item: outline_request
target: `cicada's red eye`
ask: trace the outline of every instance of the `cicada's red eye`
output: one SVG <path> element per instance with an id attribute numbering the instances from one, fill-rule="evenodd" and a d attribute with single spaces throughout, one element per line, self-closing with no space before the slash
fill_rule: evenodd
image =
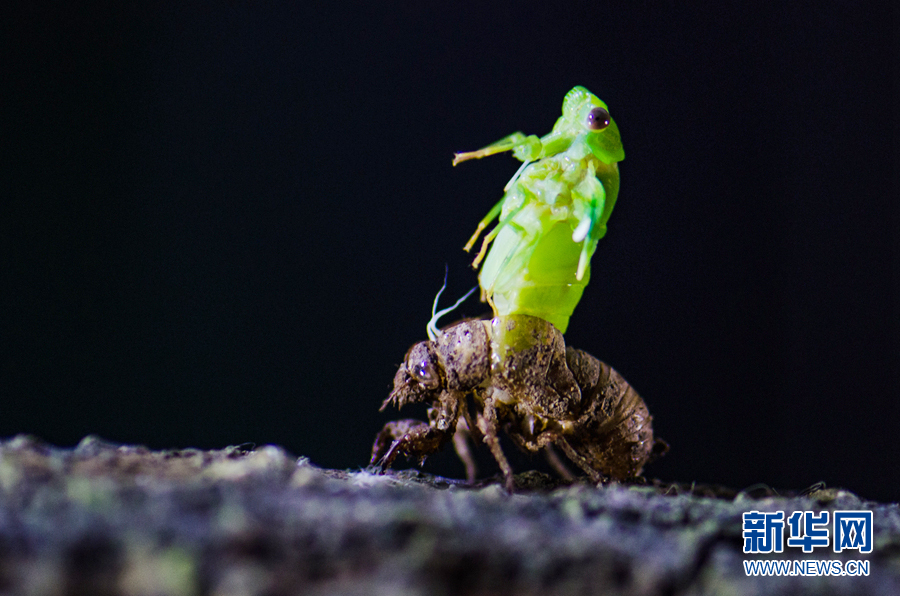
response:
<path id="1" fill-rule="evenodd" d="M 593 131 L 597 131 L 602 130 L 608 127 L 610 123 L 610 116 L 607 110 L 601 107 L 596 107 L 589 112 L 586 123 L 588 128 Z"/>

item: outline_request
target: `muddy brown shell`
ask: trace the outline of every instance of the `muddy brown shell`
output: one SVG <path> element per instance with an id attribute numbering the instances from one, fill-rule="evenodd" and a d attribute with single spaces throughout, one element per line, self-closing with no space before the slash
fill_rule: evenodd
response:
<path id="1" fill-rule="evenodd" d="M 429 404 L 428 422 L 400 421 L 386 425 L 373 447 L 372 462 L 386 469 L 400 453 L 420 460 L 452 441 L 467 468 L 467 476 L 474 477 L 474 464 L 466 445 L 468 440 L 486 443 L 503 472 L 508 490 L 512 487 L 512 471 L 496 437 L 503 430 L 520 449 L 530 452 L 546 451 L 551 464 L 567 479 L 573 476 L 551 453 L 554 445 L 595 481 L 606 479 L 624 480 L 640 475 L 645 464 L 667 448 L 664 442 L 653 439 L 652 419 L 642 398 L 616 370 L 586 352 L 565 346 L 562 334 L 550 322 L 523 314 L 487 321 L 470 320 L 447 328 L 433 341 L 419 342 L 410 349 L 394 380 L 394 389 L 382 408 L 391 403 L 399 407 L 415 402 Z"/>
<path id="2" fill-rule="evenodd" d="M 567 362 L 582 390 L 583 402 L 589 406 L 579 418 L 577 425 L 582 431 L 567 439 L 572 447 L 591 462 L 593 466 L 605 475 L 621 480 L 638 476 L 654 451 L 652 420 L 645 403 L 639 395 L 615 369 L 585 352 L 569 347 L 566 352 Z"/>

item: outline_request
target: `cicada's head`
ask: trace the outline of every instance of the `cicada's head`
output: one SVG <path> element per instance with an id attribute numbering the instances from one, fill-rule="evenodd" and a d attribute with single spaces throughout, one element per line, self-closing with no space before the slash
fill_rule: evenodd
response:
<path id="1" fill-rule="evenodd" d="M 564 125 L 572 135 L 584 136 L 584 140 L 595 157 L 604 163 L 609 164 L 624 160 L 624 153 L 618 128 L 611 116 L 605 103 L 582 86 L 577 86 L 566 94 L 563 105 L 563 114 L 556 126 Z"/>
<path id="2" fill-rule="evenodd" d="M 440 365 L 433 341 L 423 341 L 412 346 L 407 353 L 394 378 L 394 387 L 390 395 L 381 406 L 382 411 L 389 403 L 394 403 L 399 409 L 407 404 L 430 401 L 437 398 L 445 385 L 443 369 Z"/>

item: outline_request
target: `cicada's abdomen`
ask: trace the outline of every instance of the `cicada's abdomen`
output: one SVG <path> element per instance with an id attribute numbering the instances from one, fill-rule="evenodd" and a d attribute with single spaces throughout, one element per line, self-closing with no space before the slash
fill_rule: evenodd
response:
<path id="1" fill-rule="evenodd" d="M 589 266 L 580 280 L 575 276 L 582 246 L 572 241 L 572 226 L 567 220 L 543 222 L 550 214 L 534 213 L 548 208 L 536 203 L 531 203 L 523 208 L 512 222 L 501 230 L 495 239 L 481 270 L 479 281 L 493 305 L 497 317 L 521 314 L 535 316 L 550 322 L 561 332 L 565 333 L 570 318 L 590 278 Z"/>
<path id="2" fill-rule="evenodd" d="M 545 158 L 526 168 L 504 197 L 500 228 L 483 265 L 479 279 L 484 295 L 493 305 L 496 317 L 523 314 L 539 317 L 550 322 L 564 333 L 570 318 L 590 278 L 590 260 L 599 239 L 603 237 L 618 189 L 618 170 L 615 164 L 602 164 L 581 145 L 574 144 L 566 153 Z M 576 240 L 584 221 L 592 223 L 588 231 Z"/>

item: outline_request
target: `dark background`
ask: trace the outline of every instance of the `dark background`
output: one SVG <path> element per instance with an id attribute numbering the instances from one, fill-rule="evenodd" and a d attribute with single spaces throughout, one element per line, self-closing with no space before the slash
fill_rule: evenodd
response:
<path id="1" fill-rule="evenodd" d="M 27 431 L 59 445 L 72 445 L 87 433 L 158 448 L 274 442 L 329 468 L 363 466 L 375 434 L 386 420 L 423 413 L 377 412 L 407 347 L 424 338 L 432 300 L 449 265 L 447 304 L 477 282 L 461 248 L 519 163 L 505 155 L 451 169 L 452 152 L 477 148 L 516 130 L 544 135 L 558 116 L 563 96 L 574 84 L 584 85 L 606 101 L 622 132 L 626 155 L 618 204 L 595 257 L 592 281 L 572 320 L 566 341 L 611 363 L 642 393 L 671 452 L 647 473 L 668 480 L 800 488 L 820 480 L 881 500 L 898 500 L 897 438 L 900 403 L 898 309 L 895 46 L 889 15 L 861 2 L 726 3 L 700 10 L 673 3 L 455 3 L 398 9 L 342 6 L 278 8 L 237 0 L 196 3 L 34 3 L 3 15 L 0 165 L 0 437 Z M 451 475 L 463 473 L 451 452 L 431 459 L 426 469 Z M 459 313 L 474 316 L 487 310 L 473 298 Z"/>

